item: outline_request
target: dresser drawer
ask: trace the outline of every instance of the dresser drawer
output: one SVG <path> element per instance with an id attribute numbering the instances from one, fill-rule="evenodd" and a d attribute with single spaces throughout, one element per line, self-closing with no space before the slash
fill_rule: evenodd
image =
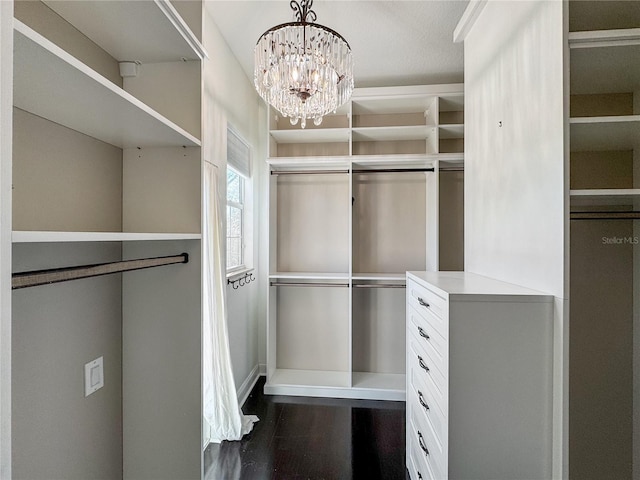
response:
<path id="1" fill-rule="evenodd" d="M 441 453 L 445 451 L 448 440 L 448 425 L 447 416 L 439 406 L 436 401 L 431 391 L 418 375 L 410 375 L 409 380 L 409 390 L 407 393 L 407 401 L 411 409 L 417 410 L 416 415 L 420 415 L 424 416 L 432 429 L 435 435 L 438 444 L 437 446 Z"/>
<path id="2" fill-rule="evenodd" d="M 407 302 L 408 306 L 412 307 L 441 333 L 444 338 L 448 338 L 448 314 L 447 301 L 429 290 L 410 280 L 407 283 Z"/>
<path id="3" fill-rule="evenodd" d="M 436 367 L 437 363 L 428 355 L 423 347 L 418 342 L 413 334 L 408 335 L 407 356 L 407 371 L 409 375 L 417 377 L 432 393 L 432 395 L 442 412 L 446 414 L 448 409 L 448 377 Z"/>
<path id="4" fill-rule="evenodd" d="M 437 365 L 437 366 L 445 375 L 448 374 L 448 341 L 438 332 L 434 326 L 425 320 L 412 306 L 407 309 L 407 328 L 416 338 L 418 342 Z"/>
<path id="5" fill-rule="evenodd" d="M 408 461 L 408 465 L 407 465 L 410 477 L 413 480 L 438 480 L 434 476 L 426 461 L 422 458 L 424 454 L 420 451 L 420 447 L 418 446 L 417 441 L 413 432 L 411 432 L 410 442 L 407 446 L 407 451 L 409 452 Z"/>
<path id="6" fill-rule="evenodd" d="M 431 476 L 438 480 L 447 479 L 447 461 L 435 446 L 436 441 L 433 435 L 431 428 L 420 418 L 415 409 L 411 409 L 411 443 L 413 444 L 415 455 L 421 459 L 423 463 L 430 471 Z"/>

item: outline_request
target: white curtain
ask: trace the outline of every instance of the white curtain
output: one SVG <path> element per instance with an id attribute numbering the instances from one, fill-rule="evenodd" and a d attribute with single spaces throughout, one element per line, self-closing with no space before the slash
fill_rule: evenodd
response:
<path id="1" fill-rule="evenodd" d="M 243 415 L 239 407 L 232 369 L 228 336 L 226 306 L 226 280 L 225 263 L 223 255 L 226 238 L 223 228 L 223 213 L 226 209 L 226 200 L 219 187 L 217 167 L 205 160 L 204 165 L 204 186 L 203 263 L 203 305 L 204 326 L 203 339 L 203 424 L 204 446 L 210 442 L 219 443 L 225 440 L 238 440 L 252 429 L 258 417 Z"/>

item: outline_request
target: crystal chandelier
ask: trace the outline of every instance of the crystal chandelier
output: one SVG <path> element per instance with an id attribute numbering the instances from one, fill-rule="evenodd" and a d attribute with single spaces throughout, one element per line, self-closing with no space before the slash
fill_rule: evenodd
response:
<path id="1" fill-rule="evenodd" d="M 350 46 L 342 36 L 330 28 L 314 23 L 317 17 L 311 7 L 314 0 L 302 0 L 300 4 L 296 0 L 291 0 L 290 5 L 297 21 L 278 25 L 265 32 L 259 39 L 255 48 L 254 84 L 261 97 L 276 109 L 294 125 L 300 120 L 302 129 L 306 127 L 306 119 L 313 119 L 315 125 L 320 125 L 323 116 L 335 110 L 350 98 L 354 87 L 353 74 L 353 64 Z"/>

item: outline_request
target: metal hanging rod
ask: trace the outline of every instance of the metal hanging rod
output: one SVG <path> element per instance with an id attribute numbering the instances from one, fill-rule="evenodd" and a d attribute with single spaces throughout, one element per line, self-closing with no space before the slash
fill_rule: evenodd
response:
<path id="1" fill-rule="evenodd" d="M 323 287 L 347 287 L 350 285 L 347 283 L 307 282 L 271 282 L 269 286 L 278 286 Z M 406 288 L 405 284 L 392 284 L 388 283 L 384 284 L 380 283 L 381 284 L 353 284 L 352 286 L 355 288 Z"/>
<path id="2" fill-rule="evenodd" d="M 350 170 L 302 170 L 298 171 L 298 170 L 289 171 L 283 170 L 278 171 L 270 171 L 271 175 L 286 175 L 309 174 L 313 175 L 318 174 L 348 174 Z"/>
<path id="3" fill-rule="evenodd" d="M 640 219 L 640 211 L 601 211 L 597 212 L 570 212 L 570 220 L 599 220 L 603 219 L 616 220 L 629 220 Z"/>
<path id="4" fill-rule="evenodd" d="M 187 253 L 183 253 L 179 255 L 122 261 L 99 264 L 59 268 L 17 273 L 12 274 L 12 289 L 17 289 L 62 282 L 117 273 L 143 269 L 181 263 L 188 263 L 189 257 Z"/>
<path id="5" fill-rule="evenodd" d="M 270 286 L 284 286 L 307 287 L 347 287 L 350 285 L 347 283 L 329 283 L 317 282 L 313 283 L 309 282 L 310 283 L 302 282 L 270 282 Z"/>
<path id="6" fill-rule="evenodd" d="M 376 169 L 358 169 L 350 171 L 353 173 L 404 173 L 427 172 L 434 172 L 434 168 L 430 167 L 431 168 L 408 168 L 404 169 L 398 168 Z M 292 171 L 282 170 L 278 171 L 275 170 L 271 171 L 271 175 L 286 175 L 309 174 L 348 174 L 350 170 L 290 170 Z"/>

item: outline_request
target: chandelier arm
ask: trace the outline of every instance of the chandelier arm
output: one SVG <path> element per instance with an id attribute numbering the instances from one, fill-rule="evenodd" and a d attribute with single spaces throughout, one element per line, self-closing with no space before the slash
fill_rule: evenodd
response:
<path id="1" fill-rule="evenodd" d="M 303 14 L 305 7 L 304 0 L 302 6 L 295 0 L 291 0 L 290 3 L 290 7 L 293 11 L 296 17 L 298 22 L 302 22 L 304 18 Z"/>

